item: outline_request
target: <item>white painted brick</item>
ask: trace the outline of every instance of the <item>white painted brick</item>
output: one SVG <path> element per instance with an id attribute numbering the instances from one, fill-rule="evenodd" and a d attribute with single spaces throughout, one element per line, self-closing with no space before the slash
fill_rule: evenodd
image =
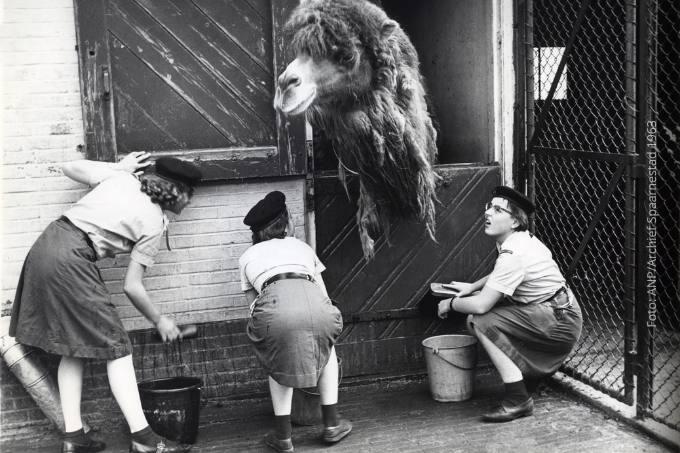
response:
<path id="1" fill-rule="evenodd" d="M 3 301 L 12 301 L 23 261 L 31 245 L 45 227 L 87 192 L 87 188 L 64 177 L 60 169 L 62 163 L 84 157 L 78 146 L 84 144 L 82 111 L 72 0 L 4 0 L 4 27 L 0 34 L 0 56 L 3 60 L 2 127 L 3 150 L 0 182 L 2 186 L 2 268 L 1 272 Z M 173 315 L 179 323 L 200 322 L 242 318 L 248 316 L 248 307 L 240 288 L 238 258 L 251 244 L 251 232 L 242 222 L 243 217 L 254 203 L 271 190 L 281 190 L 286 194 L 291 215 L 298 226 L 303 226 L 303 180 L 286 180 L 220 184 L 199 187 L 191 205 L 169 225 L 172 251 L 165 250 L 164 240 L 155 265 L 146 271 L 144 282 L 152 299 L 163 313 Z M 122 255 L 98 263 L 127 329 L 152 327 L 121 292 L 129 256 Z M 305 234 L 301 228 L 296 228 L 297 235 Z"/>
<path id="2" fill-rule="evenodd" d="M 5 39 L 15 39 L 19 34 L 23 39 L 28 38 L 37 38 L 62 39 L 66 38 L 71 39 L 75 39 L 75 27 L 66 27 L 63 23 L 57 22 L 44 22 L 39 24 L 32 24 L 28 26 L 24 23 L 11 23 L 5 22 L 0 32 L 0 38 Z"/>
<path id="3" fill-rule="evenodd" d="M 9 193 L 4 196 L 3 202 L 5 207 L 14 207 L 30 205 L 39 206 L 48 205 L 53 206 L 59 204 L 72 204 L 79 200 L 82 196 L 82 192 L 78 190 L 69 190 L 65 191 L 46 191 L 38 193 L 31 192 L 15 193 Z"/>
<path id="4" fill-rule="evenodd" d="M 33 9 L 40 10 L 45 8 L 46 6 L 50 9 L 63 8 L 73 11 L 73 4 L 72 0 L 3 0 L 5 10 L 14 10 Z"/>
<path id="5" fill-rule="evenodd" d="M 41 8 L 31 10 L 6 7 L 4 13 L 4 23 L 9 24 L 19 23 L 32 25 L 42 23 L 67 23 L 73 19 L 73 12 L 72 8 L 66 7 L 53 7 L 52 2 L 45 4 L 44 2 Z"/>

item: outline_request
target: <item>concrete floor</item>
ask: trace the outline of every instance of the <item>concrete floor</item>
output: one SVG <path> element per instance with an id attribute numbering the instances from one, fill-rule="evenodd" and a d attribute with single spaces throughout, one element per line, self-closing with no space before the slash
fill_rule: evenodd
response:
<path id="1" fill-rule="evenodd" d="M 469 401 L 454 403 L 439 403 L 431 399 L 426 382 L 421 380 L 402 380 L 346 387 L 342 389 L 340 400 L 341 414 L 354 423 L 354 431 L 340 443 L 329 447 L 318 441 L 322 426 L 294 426 L 293 441 L 297 452 L 457 452 L 607 452 L 671 452 L 668 448 L 628 426 L 608 417 L 602 412 L 580 402 L 570 395 L 549 387 L 542 387 L 535 397 L 536 407 L 534 416 L 503 424 L 487 424 L 479 421 L 479 416 L 494 407 L 500 395 L 496 389 L 479 392 Z M 218 452 L 269 452 L 260 439 L 271 428 L 273 419 L 269 400 L 265 398 L 212 403 L 202 409 L 199 438 L 192 451 L 197 453 Z M 52 438 L 47 446 L 44 442 L 2 444 L 1 452 L 36 453 L 60 451 Z M 96 437 L 104 439 L 108 445 L 107 452 L 128 452 L 128 435 L 121 433 L 98 433 Z"/>

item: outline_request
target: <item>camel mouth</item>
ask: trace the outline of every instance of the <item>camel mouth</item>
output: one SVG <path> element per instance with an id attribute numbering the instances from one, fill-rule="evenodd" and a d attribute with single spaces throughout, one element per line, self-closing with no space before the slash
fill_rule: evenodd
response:
<path id="1" fill-rule="evenodd" d="M 316 88 L 312 86 L 306 89 L 301 89 L 299 88 L 292 93 L 288 93 L 289 89 L 281 95 L 279 89 L 277 89 L 275 104 L 282 113 L 289 116 L 294 116 L 303 113 L 313 102 L 316 97 Z"/>

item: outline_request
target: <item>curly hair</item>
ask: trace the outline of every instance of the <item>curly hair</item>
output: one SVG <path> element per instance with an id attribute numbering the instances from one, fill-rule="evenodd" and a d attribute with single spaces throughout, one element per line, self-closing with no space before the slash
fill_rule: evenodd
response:
<path id="1" fill-rule="evenodd" d="M 253 245 L 262 242 L 272 239 L 283 239 L 286 235 L 287 228 L 289 223 L 289 214 L 286 208 L 276 219 L 262 229 L 252 233 L 252 239 Z"/>
<path id="2" fill-rule="evenodd" d="M 149 196 L 152 202 L 158 204 L 163 210 L 174 204 L 183 193 L 187 193 L 190 198 L 193 194 L 193 188 L 180 182 L 170 181 L 155 174 L 143 174 L 139 178 L 141 185 L 140 190 Z"/>

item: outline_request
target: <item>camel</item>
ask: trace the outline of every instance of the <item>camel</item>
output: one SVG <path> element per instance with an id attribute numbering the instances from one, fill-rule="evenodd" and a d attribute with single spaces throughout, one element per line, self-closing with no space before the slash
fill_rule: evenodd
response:
<path id="1" fill-rule="evenodd" d="M 293 116 L 305 113 L 312 127 L 324 130 L 338 159 L 339 176 L 346 189 L 347 172 L 359 177 L 359 194 L 356 218 L 364 255 L 367 259 L 374 255 L 375 234 L 382 230 L 388 237 L 390 221 L 401 218 L 414 218 L 424 223 L 430 236 L 435 239 L 435 188 L 438 177 L 433 168 L 436 157 L 436 134 L 429 111 L 417 53 L 409 38 L 396 21 L 389 18 L 381 8 L 365 0 L 306 0 L 295 8 L 285 26 L 295 58 L 278 78 L 274 106 L 284 115 Z"/>

